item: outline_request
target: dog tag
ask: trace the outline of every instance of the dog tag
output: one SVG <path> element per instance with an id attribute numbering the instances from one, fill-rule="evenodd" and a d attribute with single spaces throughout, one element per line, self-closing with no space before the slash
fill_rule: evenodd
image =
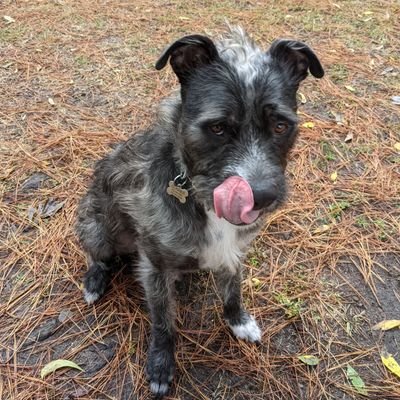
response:
<path id="1" fill-rule="evenodd" d="M 172 196 L 178 199 L 181 203 L 185 203 L 188 196 L 188 192 L 187 190 L 180 187 L 175 184 L 174 181 L 169 181 L 169 185 L 167 189 L 167 193 Z"/>

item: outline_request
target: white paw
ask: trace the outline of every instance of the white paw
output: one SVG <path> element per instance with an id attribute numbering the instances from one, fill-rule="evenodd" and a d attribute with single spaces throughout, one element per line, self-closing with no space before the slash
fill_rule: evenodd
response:
<path id="1" fill-rule="evenodd" d="M 261 331 L 253 316 L 249 316 L 249 318 L 244 324 L 234 325 L 229 324 L 230 327 L 233 333 L 237 338 L 245 340 L 251 342 L 261 342 Z"/>
<path id="2" fill-rule="evenodd" d="M 167 394 L 169 390 L 169 385 L 165 383 L 154 382 L 150 382 L 150 391 L 157 396 L 163 396 Z"/>
<path id="3" fill-rule="evenodd" d="M 92 304 L 100 298 L 100 296 L 99 294 L 94 292 L 90 292 L 85 289 L 83 289 L 83 293 L 84 299 L 88 305 L 90 305 Z"/>

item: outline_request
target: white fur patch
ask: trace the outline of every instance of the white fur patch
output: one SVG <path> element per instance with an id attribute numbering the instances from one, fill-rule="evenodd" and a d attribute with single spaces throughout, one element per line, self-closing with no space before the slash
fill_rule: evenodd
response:
<path id="1" fill-rule="evenodd" d="M 237 325 L 229 325 L 234 335 L 238 338 L 251 342 L 261 342 L 261 331 L 257 323 L 254 318 L 255 317 L 250 316 L 250 319 L 243 324 Z"/>
<path id="2" fill-rule="evenodd" d="M 90 292 L 85 289 L 84 288 L 83 293 L 84 299 L 88 305 L 90 305 L 92 304 L 100 298 L 100 296 L 98 293 Z"/>
<path id="3" fill-rule="evenodd" d="M 151 382 L 150 383 L 150 390 L 153 394 L 160 395 L 164 395 L 168 392 L 169 388 L 169 385 L 164 383 L 158 383 L 153 381 Z"/>
<path id="4" fill-rule="evenodd" d="M 237 27 L 230 27 L 230 31 L 227 37 L 224 37 L 217 45 L 221 58 L 232 65 L 244 81 L 250 83 L 254 81 L 255 77 L 259 76 L 261 70 L 266 74 L 267 66 L 267 54 L 259 48 L 241 27 L 235 26 Z"/>
<path id="5" fill-rule="evenodd" d="M 237 268 L 243 254 L 242 250 L 243 244 L 239 242 L 237 234 L 238 227 L 230 223 L 222 218 L 218 218 L 213 211 L 207 211 L 208 220 L 206 230 L 206 235 L 209 241 L 208 245 L 204 246 L 201 251 L 200 258 L 200 267 L 206 269 L 216 270 L 223 266 L 235 271 Z"/>

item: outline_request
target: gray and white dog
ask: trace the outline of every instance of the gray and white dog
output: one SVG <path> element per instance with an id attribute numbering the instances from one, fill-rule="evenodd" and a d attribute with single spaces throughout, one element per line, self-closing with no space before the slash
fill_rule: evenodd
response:
<path id="1" fill-rule="evenodd" d="M 320 79 L 325 73 L 316 55 L 306 44 L 292 40 L 275 40 L 267 51 L 260 50 L 241 28 L 231 28 L 227 37 L 215 43 L 208 37 L 197 35 L 183 37 L 167 47 L 156 64 L 156 69 L 161 70 L 169 61 L 180 82 L 180 92 L 170 97 L 161 106 L 158 120 L 149 131 L 136 134 L 116 148 L 97 164 L 92 185 L 81 202 L 78 213 L 77 234 L 88 255 L 89 269 L 84 278 L 84 296 L 87 303 L 93 303 L 104 294 L 116 265 L 115 257 L 135 255 L 137 262 L 135 269 L 144 288 L 152 322 L 146 370 L 152 392 L 160 397 L 167 394 L 174 372 L 175 312 L 174 283 L 182 274 L 205 269 L 214 271 L 223 301 L 225 319 L 236 337 L 252 342 L 261 341 L 261 331 L 255 320 L 243 307 L 241 297 L 241 259 L 262 225 L 265 214 L 274 211 L 285 199 L 285 171 L 287 155 L 295 141 L 298 129 L 296 93 L 300 83 L 309 73 Z"/>

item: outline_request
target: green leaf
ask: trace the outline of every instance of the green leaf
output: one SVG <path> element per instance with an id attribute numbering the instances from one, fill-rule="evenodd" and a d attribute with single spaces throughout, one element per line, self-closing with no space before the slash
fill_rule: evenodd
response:
<path id="1" fill-rule="evenodd" d="M 368 393 L 365 387 L 365 383 L 364 382 L 355 369 L 348 365 L 346 374 L 351 383 L 358 393 L 362 394 L 363 395 L 367 395 Z"/>
<path id="2" fill-rule="evenodd" d="M 310 355 L 300 355 L 302 356 L 298 356 L 299 360 L 306 364 L 310 366 L 314 366 L 319 364 L 320 361 L 318 357 Z"/>
<path id="3" fill-rule="evenodd" d="M 40 375 L 42 379 L 51 373 L 61 368 L 65 368 L 65 367 L 77 369 L 81 371 L 83 371 L 84 370 L 75 363 L 71 361 L 62 359 L 58 359 L 50 362 L 43 367 L 40 373 Z"/>

